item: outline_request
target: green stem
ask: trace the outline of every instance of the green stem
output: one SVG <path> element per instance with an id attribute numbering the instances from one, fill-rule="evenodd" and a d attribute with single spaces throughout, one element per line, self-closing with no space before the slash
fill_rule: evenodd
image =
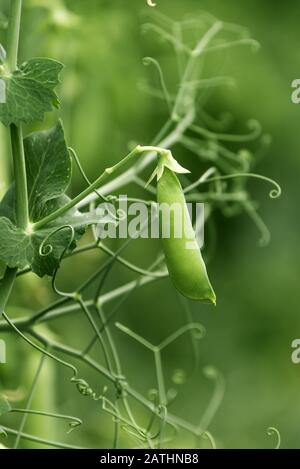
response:
<path id="1" fill-rule="evenodd" d="M 161 353 L 160 349 L 156 347 L 154 351 L 155 363 L 156 371 L 159 396 L 160 405 L 165 406 L 167 406 L 167 401 L 165 387 L 163 370 L 161 358 Z"/>
<path id="2" fill-rule="evenodd" d="M 43 366 L 46 356 L 42 354 L 40 360 L 37 370 L 34 377 L 26 404 L 26 408 L 21 421 L 16 438 L 14 446 L 14 449 L 17 449 L 20 443 L 21 437 L 22 434 L 26 423 L 33 397 L 35 391 L 37 386 L 38 382 Z"/>
<path id="3" fill-rule="evenodd" d="M 10 412 L 20 413 L 24 414 L 28 414 L 38 416 L 43 416 L 63 420 L 69 421 L 70 424 L 74 424 L 74 426 L 78 425 L 78 426 L 83 424 L 82 420 L 76 417 L 71 416 L 67 415 L 50 412 L 42 411 L 32 410 L 25 408 L 26 409 L 16 408 L 12 408 Z"/>
<path id="4" fill-rule="evenodd" d="M 22 0 L 11 0 L 10 14 L 9 19 L 9 25 L 7 45 L 7 65 L 12 73 L 17 67 L 18 50 L 19 46 L 20 26 L 21 20 L 22 4 Z"/>
<path id="5" fill-rule="evenodd" d="M 7 267 L 5 274 L 3 278 L 0 282 L 0 317 L 1 317 L 3 313 L 10 295 L 16 275 L 17 271 L 17 269 L 12 269 Z"/>
<path id="6" fill-rule="evenodd" d="M 201 55 L 209 43 L 218 33 L 222 28 L 222 22 L 215 22 L 211 27 L 204 35 L 193 50 L 191 54 L 182 78 L 177 96 L 171 115 L 172 120 L 177 121 L 180 117 L 184 108 L 186 98 L 190 92 L 190 80 L 192 79 L 199 56 Z M 191 100 L 189 103 L 193 101 Z"/>
<path id="7" fill-rule="evenodd" d="M 86 449 L 81 447 L 70 445 L 59 442 L 49 440 L 32 435 L 24 433 L 22 433 L 20 438 L 27 440 L 54 447 L 64 449 Z M 2 426 L 1 428 L 9 435 L 17 435 L 17 430 Z"/>
<path id="8" fill-rule="evenodd" d="M 107 169 L 88 187 L 74 198 L 67 204 L 36 223 L 33 226 L 33 230 L 37 231 L 47 224 L 55 220 L 62 215 L 72 208 L 82 200 L 96 190 L 102 182 L 110 177 L 114 173 L 136 156 L 140 153 L 140 147 L 137 147 L 123 159 L 113 167 Z"/>
<path id="9" fill-rule="evenodd" d="M 20 228 L 26 229 L 28 224 L 27 184 L 26 179 L 25 162 L 23 145 L 22 130 L 12 124 L 11 129 L 11 141 L 14 164 L 15 177 L 16 183 L 16 207 L 17 223 Z M 15 70 L 17 66 L 18 49 L 22 6 L 22 0 L 11 0 L 10 14 L 8 34 L 7 59 L 7 63 L 11 71 Z M 1 281 L 0 286 L 0 316 L 2 315 L 5 308 L 11 292 L 16 275 L 18 269 L 13 269 L 7 268 L 4 277 Z"/>
<path id="10" fill-rule="evenodd" d="M 28 226 L 29 219 L 28 212 L 28 202 L 27 183 L 25 159 L 23 143 L 23 138 L 22 127 L 12 124 L 10 127 L 10 132 L 12 152 L 14 167 L 14 171 L 16 187 L 16 208 L 17 224 L 19 228 L 26 230 Z M 22 6 L 22 0 L 11 0 L 8 35 L 7 54 L 7 62 L 10 72 L 14 72 L 17 68 L 20 30 Z"/>
<path id="11" fill-rule="evenodd" d="M 14 170 L 16 189 L 16 213 L 17 223 L 18 227 L 24 230 L 28 228 L 29 221 L 28 206 L 28 202 L 27 181 L 25 159 L 23 141 L 22 128 L 15 126 L 13 123 L 10 128 L 11 139 L 11 143 L 14 166 Z"/>
<path id="12" fill-rule="evenodd" d="M 143 153 L 146 153 L 154 151 L 161 152 L 163 149 L 159 147 L 146 147 L 138 146 L 118 163 L 112 167 L 108 168 L 88 187 L 74 198 L 67 204 L 36 223 L 33 225 L 32 229 L 35 231 L 39 230 L 47 224 L 55 220 L 71 209 L 80 202 L 92 193 L 99 188 L 100 184 L 104 182 L 108 179 L 115 173 L 118 171 L 130 161 Z"/>
<path id="13" fill-rule="evenodd" d="M 4 125 L 0 124 L 0 151 L 1 155 L 0 162 L 0 199 L 3 198 L 10 184 L 10 170 L 8 158 L 8 150 L 6 129 Z"/>
<path id="14" fill-rule="evenodd" d="M 98 363 L 88 356 L 82 356 L 81 351 L 53 342 L 51 340 L 32 330 L 30 332 L 38 341 L 46 346 L 48 346 L 52 349 L 76 358 L 83 363 L 84 363 L 93 369 L 99 372 L 111 382 L 115 382 L 115 376 L 113 376 L 104 368 Z M 166 421 L 182 428 L 194 435 L 199 435 L 200 431 L 198 427 L 184 420 L 183 419 L 168 412 L 166 416 Z M 126 387 L 127 394 L 135 400 L 145 408 L 153 412 L 159 417 L 161 416 L 157 408 L 153 408 L 153 404 L 137 391 L 129 385 Z"/>

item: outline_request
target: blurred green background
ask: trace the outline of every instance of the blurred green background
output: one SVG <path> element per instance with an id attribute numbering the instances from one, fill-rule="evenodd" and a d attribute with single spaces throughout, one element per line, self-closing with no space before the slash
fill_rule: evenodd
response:
<path id="1" fill-rule="evenodd" d="M 237 86 L 212 95 L 206 108 L 216 115 L 225 111 L 232 112 L 235 118 L 232 131 L 240 131 L 251 117 L 260 121 L 265 132 L 272 136 L 272 144 L 265 158 L 259 162 L 256 171 L 277 180 L 283 188 L 283 196 L 275 201 L 268 197 L 268 185 L 257 183 L 250 186 L 254 197 L 260 203 L 260 213 L 271 231 L 272 239 L 266 248 L 257 247 L 258 232 L 246 215 L 227 219 L 220 216 L 216 217 L 217 245 L 208 268 L 218 296 L 217 308 L 191 303 L 193 317 L 205 326 L 208 335 L 200 342 L 200 368 L 189 377 L 193 367 L 190 342 L 182 339 L 165 357 L 165 375 L 170 387 L 176 387 L 180 394 L 172 405 L 172 412 L 196 423 L 202 416 L 213 390 L 213 384 L 201 372 L 206 365 L 213 365 L 223 373 L 226 384 L 224 399 L 209 429 L 220 448 L 272 448 L 276 439 L 267 435 L 267 427 L 274 426 L 280 430 L 283 448 L 299 448 L 300 388 L 300 368 L 291 363 L 291 341 L 300 336 L 299 301 L 299 268 L 300 264 L 298 202 L 300 141 L 299 137 L 300 107 L 291 103 L 291 82 L 300 75 L 298 5 L 296 1 L 276 2 L 269 0 L 225 0 L 157 0 L 157 9 L 173 19 L 180 20 L 185 15 L 204 9 L 222 20 L 246 26 L 262 48 L 254 54 L 246 47 L 238 47 L 226 52 L 222 73 L 235 77 Z M 147 8 L 145 0 L 71 0 L 65 4 L 73 14 L 64 25 L 55 17 L 50 21 L 44 8 L 31 9 L 31 4 L 47 3 L 25 1 L 24 23 L 21 44 L 21 59 L 47 55 L 66 64 L 59 93 L 62 104 L 60 115 L 64 120 L 69 144 L 76 149 L 89 176 L 94 179 L 107 165 L 111 165 L 125 155 L 130 142 L 149 144 L 166 117 L 161 103 L 141 91 L 140 83 L 153 77 L 153 71 L 142 65 L 142 57 L 151 55 L 162 61 L 168 85 L 174 85 L 171 48 L 158 41 L 154 34 L 142 35 L 141 30 Z M 49 420 L 29 418 L 26 430 L 35 434 L 52 433 L 53 437 L 84 446 L 107 447 L 112 443 L 112 424 L 95 403 L 79 395 L 69 383 L 67 371 L 50 367 L 50 374 L 35 407 L 56 409 L 84 418 L 84 425 L 66 438 L 63 424 L 49 430 Z M 141 289 L 128 298 L 118 313 L 117 319 L 155 344 L 182 325 L 185 319 L 177 296 L 169 279 Z M 115 329 L 114 333 L 128 378 L 140 392 L 147 392 L 155 383 L 153 356 Z M 34 353 L 28 358 L 28 348 L 15 338 L 6 336 L 8 343 L 8 364 L 0 368 L 2 386 L 21 394 L 28 389 L 37 358 Z M 10 305 L 11 315 L 22 314 L 23 304 L 30 311 L 46 304 L 51 296 L 49 281 L 30 278 L 25 285 L 20 282 Z M 60 277 L 63 288 L 71 289 L 101 262 L 101 255 L 89 254 L 84 259 L 68 261 Z M 52 324 L 53 335 L 67 343 L 85 344 L 91 332 L 77 316 Z M 151 263 L 155 251 L 139 241 L 126 252 L 127 257 L 145 267 Z M 135 276 L 118 266 L 110 276 L 106 289 L 123 284 Z M 196 443 L 188 433 L 181 432 L 172 444 L 178 447 L 191 447 Z M 182 385 L 171 382 L 175 369 L 183 369 L 188 378 Z M 84 186 L 80 175 L 75 169 L 72 191 L 76 193 Z M 101 382 L 84 369 L 83 373 L 101 390 Z M 132 444 L 125 435 L 121 443 L 125 447 Z M 1 0 L 0 4 L 6 12 L 8 2 Z M 183 159 L 188 157 L 178 150 Z"/>

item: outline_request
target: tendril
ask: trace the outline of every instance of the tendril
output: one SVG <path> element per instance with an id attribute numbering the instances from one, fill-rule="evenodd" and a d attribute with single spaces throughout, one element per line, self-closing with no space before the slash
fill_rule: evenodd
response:
<path id="1" fill-rule="evenodd" d="M 89 187 L 91 184 L 91 183 L 84 170 L 81 164 L 78 156 L 76 152 L 72 147 L 68 147 L 68 149 L 71 154 L 71 155 L 75 161 L 76 164 L 83 178 Z M 104 201 L 107 201 L 107 198 L 100 193 L 97 189 L 94 189 L 94 191 L 97 196 L 98 197 Z"/>
<path id="2" fill-rule="evenodd" d="M 211 47 L 206 49 L 204 52 L 207 53 L 215 52 L 219 50 L 222 50 L 230 48 L 241 45 L 248 45 L 252 48 L 253 52 L 256 52 L 260 47 L 260 43 L 257 41 L 253 39 L 249 38 L 244 38 L 233 41 L 222 43 Z"/>
<path id="3" fill-rule="evenodd" d="M 256 120 L 253 119 L 248 122 L 248 126 L 250 130 L 249 134 L 243 135 L 235 135 L 223 133 L 217 133 L 196 125 L 192 125 L 191 128 L 193 131 L 203 136 L 214 139 L 219 140 L 238 143 L 251 141 L 257 139 L 261 135 L 262 129 L 261 124 Z"/>
<path id="4" fill-rule="evenodd" d="M 204 336 L 205 331 L 202 325 L 193 322 L 193 317 L 189 316 L 187 325 L 177 330 L 158 345 L 154 345 L 121 324 L 116 323 L 117 328 L 156 354 L 157 389 L 148 400 L 126 381 L 126 377 L 122 374 L 120 358 L 110 335 L 109 326 L 123 302 L 137 289 L 157 277 L 165 277 L 166 270 L 151 271 L 156 265 L 160 266 L 162 259 L 158 259 L 148 270 L 137 267 L 118 255 L 127 247 L 127 242 L 115 253 L 102 245 L 99 239 L 92 244 L 92 248 L 102 249 L 111 257 L 73 293 L 64 293 L 56 287 L 57 274 L 63 259 L 76 252 L 69 249 L 75 240 L 75 229 L 70 225 L 63 225 L 47 235 L 39 247 L 40 257 L 47 257 L 55 250 L 60 254 L 62 247 L 51 241 L 51 237 L 63 230 L 70 230 L 70 239 L 59 259 L 59 265 L 53 274 L 52 285 L 55 293 L 63 297 L 34 315 L 11 321 L 4 312 L 0 327 L 9 327 L 33 348 L 71 371 L 70 381 L 81 395 L 101 402 L 103 410 L 110 414 L 116 424 L 116 442 L 118 438 L 119 426 L 138 441 L 155 448 L 169 440 L 163 436 L 164 429 L 168 424 L 177 434 L 178 428 L 188 431 L 195 437 L 208 439 L 212 447 L 216 448 L 215 440 L 207 429 L 219 406 L 224 394 L 224 381 L 222 375 L 210 366 L 205 371 L 206 376 L 213 381 L 213 392 L 199 425 L 195 425 L 169 412 L 168 407 L 177 394 L 176 390 L 166 390 L 164 370 L 160 355 L 161 351 L 187 333 L 196 341 Z M 252 158 L 221 145 L 222 141 L 237 143 L 251 141 L 261 135 L 261 126 L 255 121 L 249 121 L 250 132 L 245 135 L 234 135 L 226 134 L 230 121 L 226 119 L 216 120 L 202 110 L 210 93 L 205 91 L 199 96 L 199 89 L 227 83 L 227 77 L 218 77 L 198 80 L 196 74 L 196 62 L 201 55 L 241 44 L 256 45 L 239 26 L 219 22 L 213 16 L 201 13 L 200 18 L 195 15 L 182 22 L 174 22 L 153 9 L 147 9 L 159 20 L 158 25 L 149 24 L 144 27 L 172 45 L 178 58 L 182 81 L 174 93 L 169 92 L 160 64 L 150 56 L 144 59 L 145 65 L 154 65 L 158 71 L 160 82 L 160 89 L 147 88 L 149 92 L 166 101 L 169 107 L 174 104 L 179 112 L 170 117 L 158 133 L 152 145 L 167 147 L 180 143 L 204 160 L 212 161 L 214 166 L 223 171 L 224 176 L 219 176 L 214 167 L 209 169 L 197 182 L 185 189 L 186 193 L 204 183 L 217 182 L 207 194 L 218 196 L 209 202 L 219 201 L 221 208 L 227 209 L 225 202 L 230 194 L 226 192 L 228 185 L 221 180 L 244 177 L 261 179 L 276 186 L 270 193 L 270 198 L 278 198 L 282 190 L 276 182 L 266 177 L 255 174 L 247 174 Z M 85 313 L 96 333 L 94 338 L 86 350 L 72 348 L 65 345 L 53 342 L 37 333 L 34 326 L 41 322 L 50 321 L 79 310 Z M 51 353 L 47 346 L 59 353 L 74 357 L 110 381 L 114 387 L 115 403 L 110 402 L 106 395 L 109 388 L 105 387 L 99 395 L 87 381 L 81 378 L 76 367 Z M 111 185 L 95 190 L 94 200 L 100 199 L 106 203 L 118 204 L 118 197 L 101 195 L 116 190 L 128 183 L 143 184 L 139 176 L 146 165 L 140 163 L 112 181 Z M 100 295 L 115 260 L 140 276 L 136 279 Z M 135 404 L 143 406 L 146 412 L 151 413 L 151 419 L 146 430 L 137 424 L 126 397 L 134 400 Z M 253 202 L 244 206 L 262 232 L 262 239 L 268 238 Z M 102 343 L 101 359 L 105 361 L 105 366 L 87 354 L 97 339 Z M 237 40 L 219 42 L 214 38 L 221 30 L 238 33 Z M 68 149 L 86 183 L 91 184 L 74 150 Z M 107 316 L 101 316 L 102 305 L 121 298 Z M 204 33 L 193 51 L 187 39 L 199 31 Z M 119 209 L 111 213 L 107 204 L 107 211 L 112 218 L 118 220 L 127 218 L 125 212 Z M 99 279 L 100 283 L 95 299 L 83 299 Z M 275 427 L 269 427 L 268 434 L 277 436 L 277 448 L 280 448 L 280 433 Z M 46 441 L 20 432 L 19 436 L 41 443 Z M 93 318 L 95 306 L 100 312 L 101 326 Z M 82 422 L 70 416 L 71 430 Z M 203 127 L 195 125 L 196 111 Z M 156 5 L 155 0 L 147 0 L 147 4 L 152 7 Z M 92 199 L 87 198 L 77 206 L 85 205 Z M 205 34 L 206 26 L 211 23 L 213 27 Z M 65 306 L 69 299 L 76 303 Z M 13 430 L 7 429 L 8 433 L 19 434 Z M 193 137 L 187 136 L 187 131 L 192 131 Z M 121 412 L 118 400 L 120 399 L 123 407 Z M 90 250 L 84 246 L 79 252 Z M 262 141 L 263 152 L 267 142 Z M 245 184 L 236 184 L 239 190 Z M 236 206 L 242 208 L 241 199 Z M 45 349 L 34 342 L 46 345 Z M 58 447 L 69 447 L 59 443 Z M 236 163 L 243 164 L 240 169 Z M 235 173 L 236 169 L 243 174 Z M 99 277 L 104 270 L 103 278 Z M 150 191 L 156 193 L 151 186 Z"/>
<path id="5" fill-rule="evenodd" d="M 181 48 L 181 50 L 190 55 L 192 53 L 191 52 L 190 48 L 186 46 L 183 42 L 177 39 L 174 35 L 170 34 L 164 29 L 152 23 L 144 23 L 142 27 L 142 32 L 146 33 L 150 31 L 154 32 L 156 34 L 166 41 L 173 45 L 176 49 Z"/>
<path id="6" fill-rule="evenodd" d="M 196 181 L 193 185 L 189 186 L 189 190 L 193 190 L 196 187 L 204 183 L 226 180 L 245 177 L 246 178 L 252 178 L 262 180 L 268 182 L 276 187 L 274 188 L 276 189 L 272 189 L 269 193 L 270 198 L 275 199 L 280 197 L 282 193 L 282 190 L 280 186 L 277 182 L 272 179 L 262 175 L 253 173 L 236 173 L 234 174 L 226 175 L 209 178 L 204 181 Z"/>
<path id="7" fill-rule="evenodd" d="M 223 85 L 227 86 L 232 87 L 235 85 L 235 81 L 232 77 L 224 76 L 218 76 L 220 77 L 215 77 L 204 79 L 195 80 L 184 83 L 180 86 L 189 86 L 194 89 L 208 88 L 221 86 Z"/>
<path id="8" fill-rule="evenodd" d="M 277 440 L 276 444 L 275 449 L 280 449 L 281 443 L 281 437 L 280 433 L 278 429 L 274 427 L 269 427 L 267 431 L 267 433 L 270 437 L 271 436 L 275 435 L 277 439 Z"/>
<path id="9" fill-rule="evenodd" d="M 91 182 L 87 176 L 81 164 L 78 156 L 76 152 L 72 147 L 68 147 L 68 149 L 74 159 L 83 178 L 89 187 L 90 185 L 91 187 Z M 111 216 L 113 220 L 120 221 L 126 219 L 126 214 L 123 210 L 119 209 L 117 209 L 116 213 L 111 212 L 107 206 L 105 206 L 107 213 Z M 116 197 L 111 195 L 106 197 L 100 193 L 97 189 L 94 189 L 94 192 L 98 198 L 107 203 L 109 202 L 114 203 L 117 199 Z"/>
<path id="10" fill-rule="evenodd" d="M 225 388 L 225 384 L 224 379 L 221 373 L 215 368 L 211 366 L 208 366 L 204 368 L 203 372 L 207 379 L 214 381 L 214 389 L 213 394 L 200 422 L 198 426 L 201 433 L 204 431 L 204 434 L 209 426 L 222 402 L 224 396 Z"/>
<path id="11" fill-rule="evenodd" d="M 209 441 L 211 445 L 212 449 L 217 449 L 216 443 L 215 440 L 210 432 L 206 431 L 201 435 L 201 438 L 208 440 L 209 440 Z"/>
<path id="12" fill-rule="evenodd" d="M 15 408 L 11 409 L 11 411 L 12 412 L 18 413 L 29 414 L 37 416 L 42 416 L 59 419 L 60 420 L 68 420 L 70 429 L 67 433 L 71 433 L 74 429 L 83 424 L 82 420 L 76 417 L 67 415 L 60 414 L 49 412 L 40 411 L 28 409 L 24 409 Z"/>
<path id="13" fill-rule="evenodd" d="M 160 83 L 164 97 L 169 109 L 170 112 L 171 110 L 171 100 L 169 92 L 167 87 L 162 69 L 158 61 L 155 59 L 151 57 L 146 57 L 143 59 L 143 63 L 145 66 L 154 65 L 157 70 L 159 76 L 160 82 Z"/>
<path id="14" fill-rule="evenodd" d="M 50 238 L 59 232 L 65 229 L 67 229 L 71 231 L 71 236 L 70 240 L 68 244 L 65 248 L 61 256 L 60 257 L 60 261 L 61 261 L 65 254 L 71 246 L 75 236 L 75 232 L 74 228 L 70 225 L 64 225 L 54 230 L 46 236 L 46 237 L 42 242 L 39 248 L 39 255 L 42 257 L 46 257 L 52 253 L 53 251 L 53 245 L 49 244 L 47 244 Z"/>
<path id="15" fill-rule="evenodd" d="M 268 245 L 271 239 L 271 234 L 269 229 L 263 220 L 258 213 L 254 205 L 254 204 L 249 201 L 245 200 L 247 201 L 242 201 L 242 205 L 247 213 L 254 223 L 260 233 L 260 237 L 258 243 L 259 247 L 264 247 Z"/>
<path id="16" fill-rule="evenodd" d="M 82 386 L 79 390 L 79 392 L 84 391 L 84 389 L 87 389 L 87 394 L 84 395 L 90 395 L 94 392 L 90 393 L 91 389 L 89 385 L 85 381 L 78 378 L 78 371 L 76 367 L 72 364 L 63 360 L 60 358 L 52 354 L 52 353 L 36 344 L 21 332 L 17 327 L 3 311 L 3 316 L 5 320 L 12 328 L 25 342 L 38 351 L 44 355 L 47 356 L 58 363 L 73 371 L 73 377 L 71 377 L 70 381 L 76 384 L 80 382 Z"/>
<path id="17" fill-rule="evenodd" d="M 46 256 L 50 254 L 53 250 L 53 246 L 50 244 L 46 244 L 50 238 L 61 231 L 65 230 L 69 230 L 71 234 L 68 243 L 63 250 L 60 256 L 59 260 L 58 265 L 53 274 L 52 281 L 52 287 L 55 293 L 60 296 L 65 297 L 74 298 L 74 293 L 66 293 L 59 290 L 56 286 L 56 280 L 58 272 L 60 268 L 60 265 L 65 255 L 73 244 L 75 237 L 75 232 L 74 228 L 70 225 L 63 225 L 50 233 L 43 241 L 39 248 L 40 255 Z"/>
<path id="18" fill-rule="evenodd" d="M 71 378 L 71 382 L 75 384 L 77 389 L 82 396 L 91 398 L 95 401 L 98 401 L 104 398 L 105 388 L 103 394 L 97 396 L 95 392 L 91 387 L 84 379 L 78 378 L 75 376 Z"/>

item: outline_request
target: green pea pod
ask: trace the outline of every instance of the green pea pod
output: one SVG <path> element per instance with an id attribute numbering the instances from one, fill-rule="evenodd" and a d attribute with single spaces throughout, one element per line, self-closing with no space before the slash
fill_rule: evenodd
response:
<path id="1" fill-rule="evenodd" d="M 190 217 L 181 185 L 176 175 L 172 170 L 168 168 L 168 163 L 160 172 L 157 184 L 157 200 L 160 208 L 162 203 L 171 206 L 175 204 L 180 207 L 181 217 L 184 220 L 185 226 L 184 232 L 181 237 L 175 237 L 176 227 L 176 223 L 178 223 L 178 217 L 175 218 L 174 212 L 170 210 L 170 237 L 162 237 L 162 241 L 166 262 L 170 277 L 178 291 L 185 296 L 194 300 L 206 300 L 216 304 L 216 297 L 208 277 L 207 272 L 195 234 Z M 181 170 L 175 172 L 189 172 Z M 163 216 L 160 210 L 160 217 Z"/>

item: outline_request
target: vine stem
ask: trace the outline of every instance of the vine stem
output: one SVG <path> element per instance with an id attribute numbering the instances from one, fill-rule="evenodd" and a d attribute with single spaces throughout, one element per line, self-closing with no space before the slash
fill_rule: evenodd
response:
<path id="1" fill-rule="evenodd" d="M 84 448 L 73 445 L 65 444 L 61 443 L 58 441 L 53 441 L 38 437 L 37 436 L 25 433 L 21 434 L 22 439 L 23 439 L 35 442 L 41 444 L 63 449 L 87 449 L 89 448 Z M 9 435 L 17 435 L 17 430 L 2 426 L 1 428 Z"/>
<path id="2" fill-rule="evenodd" d="M 46 355 L 42 354 L 41 357 L 37 370 L 35 374 L 34 378 L 26 404 L 26 409 L 24 409 L 24 413 L 21 421 L 14 445 L 14 449 L 17 449 L 20 443 L 21 437 L 22 434 L 26 423 L 27 418 L 30 412 L 30 408 L 33 398 L 34 393 L 36 389 L 41 372 L 45 361 Z"/>
<path id="3" fill-rule="evenodd" d="M 27 181 L 23 139 L 22 126 L 10 125 L 10 132 L 12 152 L 14 167 L 14 171 L 16 187 L 16 209 L 17 223 L 19 228 L 26 230 L 29 222 L 28 207 Z M 7 64 L 11 73 L 13 73 L 17 68 L 19 42 L 21 18 L 22 6 L 22 0 L 11 0 L 8 35 L 7 54 Z"/>
<path id="4" fill-rule="evenodd" d="M 16 275 L 17 271 L 17 269 L 6 268 L 5 274 L 4 276 L 2 280 L 1 278 L 0 285 L 0 317 L 1 317 L 3 313 L 11 292 Z"/>
<path id="5" fill-rule="evenodd" d="M 14 169 L 16 189 L 16 210 L 17 224 L 19 228 L 26 230 L 29 222 L 28 207 L 27 182 L 22 130 L 21 126 L 16 127 L 13 123 L 10 127 L 10 133 L 12 153 L 14 165 Z M 10 12 L 8 33 L 7 54 L 7 64 L 11 73 L 16 70 L 17 66 L 18 53 L 20 30 L 22 6 L 22 0 L 11 0 L 10 7 Z M 17 269 L 13 269 L 7 268 L 4 277 L 1 281 L 0 286 L 0 317 L 5 308 L 10 295 L 17 272 Z"/>
<path id="6" fill-rule="evenodd" d="M 28 204 L 27 179 L 26 172 L 25 159 L 23 143 L 23 134 L 21 126 L 17 127 L 13 123 L 10 128 L 11 139 L 11 143 L 14 166 L 14 170 L 16 189 L 16 215 L 17 223 L 18 227 L 26 231 L 29 225 Z"/>
<path id="7" fill-rule="evenodd" d="M 11 72 L 12 72 L 17 68 L 17 64 L 19 44 L 20 29 L 22 6 L 22 0 L 11 0 L 10 7 L 9 24 L 7 46 L 7 64 Z"/>
<path id="8" fill-rule="evenodd" d="M 100 184 L 109 178 L 132 160 L 144 153 L 151 153 L 149 152 L 160 153 L 166 151 L 163 148 L 151 146 L 152 147 L 146 146 L 144 147 L 139 145 L 130 152 L 130 153 L 115 165 L 113 167 L 107 168 L 105 170 L 93 183 L 69 202 L 65 205 L 44 218 L 37 222 L 32 225 L 32 229 L 35 231 L 39 230 L 47 224 L 55 220 L 71 209 L 92 193 L 99 188 Z"/>

